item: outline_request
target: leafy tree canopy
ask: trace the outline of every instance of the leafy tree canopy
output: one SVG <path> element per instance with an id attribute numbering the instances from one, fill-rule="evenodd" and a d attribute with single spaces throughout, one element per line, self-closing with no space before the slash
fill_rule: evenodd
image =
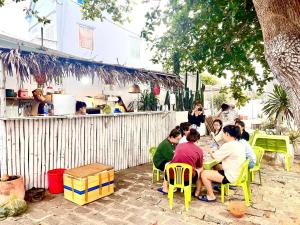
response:
<path id="1" fill-rule="evenodd" d="M 197 71 L 201 72 L 206 70 L 211 74 L 220 77 L 226 77 L 225 71 L 231 71 L 232 74 L 230 87 L 233 97 L 238 100 L 245 103 L 248 97 L 244 95 L 244 90 L 251 90 L 253 83 L 257 86 L 258 92 L 262 92 L 265 84 L 272 79 L 268 65 L 264 57 L 264 50 L 262 33 L 253 4 L 251 0 L 169 0 L 167 6 L 163 8 L 159 5 L 146 14 L 147 21 L 145 28 L 142 33 L 142 37 L 148 41 L 156 53 L 153 59 L 154 63 L 162 63 L 167 70 L 174 68 L 174 62 L 176 62 L 175 68 L 181 72 L 188 71 L 192 72 Z M 163 35 L 158 36 L 155 29 L 163 23 L 166 27 L 166 31 Z M 260 63 L 263 68 L 263 74 L 261 75 L 256 72 L 254 64 Z M 173 61 L 175 57 L 178 61 Z"/>
<path id="2" fill-rule="evenodd" d="M 107 17 L 105 16 L 109 15 L 113 21 L 121 23 L 125 21 L 128 18 L 125 18 L 125 14 L 131 10 L 131 7 L 130 0 L 125 0 L 121 1 L 117 0 L 84 0 L 81 8 L 82 14 L 83 19 L 90 19 L 92 20 L 99 19 L 102 21 Z M 39 23 L 46 24 L 50 23 L 50 21 L 47 17 L 43 16 L 40 16 L 38 11 L 34 10 L 35 9 L 27 8 L 29 9 L 24 9 L 24 10 L 28 16 L 33 16 L 37 18 Z M 4 0 L 0 0 L 0 7 L 2 7 L 7 1 Z M 16 3 L 21 2 L 26 0 L 11 0 Z M 38 0 L 33 0 L 34 3 L 38 2 Z"/>
<path id="3" fill-rule="evenodd" d="M 201 82 L 205 85 L 219 85 L 220 83 L 219 79 L 215 76 L 208 74 L 210 73 L 204 72 L 200 74 L 201 80 Z"/>

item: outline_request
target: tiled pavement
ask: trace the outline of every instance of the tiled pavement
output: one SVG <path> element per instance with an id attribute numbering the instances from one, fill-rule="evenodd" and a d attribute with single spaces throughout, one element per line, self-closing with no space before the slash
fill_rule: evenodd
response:
<path id="1" fill-rule="evenodd" d="M 231 196 L 227 198 L 225 204 L 221 204 L 219 194 L 217 203 L 204 203 L 192 198 L 189 211 L 185 212 L 183 194 L 179 192 L 175 194 L 174 201 L 173 210 L 169 209 L 167 197 L 160 194 L 156 190 L 160 185 L 159 183 L 151 184 L 151 165 L 148 164 L 128 169 L 121 171 L 116 174 L 116 192 L 112 195 L 99 200 L 84 206 L 79 206 L 64 199 L 62 195 L 48 195 L 42 202 L 29 204 L 29 208 L 27 212 L 21 216 L 0 221 L 1 225 L 41 224 L 62 225 L 84 224 L 85 225 L 95 224 L 99 225 L 104 224 L 112 225 L 139 224 L 144 225 L 156 224 L 160 225 L 165 224 L 177 225 L 188 224 L 241 224 L 245 225 L 256 224 L 261 224 L 265 225 L 270 224 L 300 224 L 300 159 L 294 161 L 294 164 L 291 172 L 287 172 L 281 167 L 264 164 L 262 169 L 263 185 L 251 184 L 252 190 L 253 202 L 245 217 L 238 219 L 231 216 L 227 209 L 229 200 L 236 199 L 243 199 L 242 190 L 231 191 Z"/>

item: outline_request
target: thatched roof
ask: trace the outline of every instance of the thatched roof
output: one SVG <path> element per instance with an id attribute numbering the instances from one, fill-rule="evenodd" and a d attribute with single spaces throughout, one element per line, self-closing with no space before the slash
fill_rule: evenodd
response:
<path id="1" fill-rule="evenodd" d="M 10 48 L 0 47 L 0 59 L 3 63 L 4 69 L 9 75 L 17 74 L 20 81 L 28 81 L 32 75 L 47 76 L 48 81 L 57 81 L 64 77 L 71 76 L 75 76 L 78 80 L 83 76 L 89 75 L 93 81 L 96 76 L 106 84 L 111 84 L 115 83 L 119 84 L 132 83 L 148 83 L 152 81 L 157 83 L 167 88 L 174 87 L 182 87 L 183 85 L 179 77 L 175 75 L 161 72 L 126 67 L 118 65 L 107 64 L 74 57 L 52 50 L 31 49 L 33 51 L 21 50 L 18 48 Z"/>

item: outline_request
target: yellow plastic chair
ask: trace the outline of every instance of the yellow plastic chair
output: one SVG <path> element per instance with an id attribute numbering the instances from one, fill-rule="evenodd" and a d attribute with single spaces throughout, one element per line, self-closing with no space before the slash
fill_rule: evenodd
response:
<path id="1" fill-rule="evenodd" d="M 248 168 L 249 160 L 246 160 L 243 164 L 238 178 L 236 182 L 225 184 L 221 184 L 221 202 L 224 203 L 225 194 L 228 195 L 229 191 L 229 186 L 239 186 L 243 188 L 246 205 L 249 206 L 250 204 L 251 196 L 250 189 L 248 183 Z"/>
<path id="2" fill-rule="evenodd" d="M 250 174 L 250 176 L 249 177 L 251 182 L 255 181 L 254 180 L 254 173 L 258 171 L 259 175 L 260 185 L 262 184 L 261 177 L 260 166 L 261 168 L 261 163 L 264 153 L 264 149 L 260 147 L 256 146 L 254 146 L 253 149 L 256 155 L 256 165 L 252 168 L 249 170 Z"/>
<path id="3" fill-rule="evenodd" d="M 260 132 L 259 130 L 255 130 L 254 132 L 250 137 L 248 142 L 250 145 L 251 146 L 252 146 L 254 139 L 255 136 L 261 133 Z"/>
<path id="4" fill-rule="evenodd" d="M 182 163 L 171 163 L 166 165 L 167 180 L 169 185 L 168 194 L 169 203 L 170 209 L 172 209 L 173 201 L 173 197 L 174 193 L 173 192 L 175 188 L 181 188 L 181 190 L 184 190 L 185 206 L 188 211 L 189 203 L 191 200 L 192 177 L 192 170 L 193 172 L 192 166 Z M 189 182 L 187 186 L 184 185 L 184 177 L 185 171 L 188 171 L 189 177 Z M 173 170 L 174 177 L 174 182 L 175 183 L 171 184 L 170 179 L 170 171 Z"/>
<path id="5" fill-rule="evenodd" d="M 278 135 L 256 134 L 258 135 L 255 135 L 253 141 L 252 146 L 256 146 L 261 147 L 263 148 L 265 152 L 268 151 L 272 152 L 281 153 L 285 154 L 285 166 L 287 171 L 291 170 L 290 169 L 290 156 L 288 150 L 288 146 L 290 141 L 288 136 Z"/>
<path id="6" fill-rule="evenodd" d="M 152 183 L 154 183 L 154 178 L 156 173 L 156 180 L 157 182 L 160 181 L 160 170 L 156 168 L 154 164 L 153 163 L 153 158 L 155 153 L 157 149 L 157 147 L 152 147 L 149 149 L 149 153 L 151 157 L 152 167 Z"/>

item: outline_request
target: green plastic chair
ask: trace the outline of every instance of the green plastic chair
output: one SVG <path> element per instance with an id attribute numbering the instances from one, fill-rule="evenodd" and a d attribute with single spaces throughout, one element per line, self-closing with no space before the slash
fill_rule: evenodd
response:
<path id="1" fill-rule="evenodd" d="M 151 157 L 152 167 L 152 183 L 154 183 L 154 178 L 156 173 L 156 181 L 159 182 L 160 180 L 160 170 L 156 168 L 153 162 L 153 158 L 155 153 L 157 149 L 157 147 L 152 147 L 149 149 L 149 153 Z"/>
<path id="2" fill-rule="evenodd" d="M 193 172 L 192 166 L 184 163 L 170 163 L 166 165 L 166 170 L 168 185 L 169 183 L 168 196 L 170 209 L 172 209 L 173 202 L 174 190 L 175 188 L 179 188 L 184 191 L 185 207 L 187 211 L 189 207 L 189 202 L 191 201 L 191 197 L 192 179 L 192 170 Z M 188 171 L 189 177 L 189 182 L 187 186 L 184 185 L 184 180 L 185 182 L 184 175 L 186 170 Z M 170 179 L 170 171 L 173 170 L 174 177 L 174 184 L 171 184 Z"/>
<path id="3" fill-rule="evenodd" d="M 290 169 L 290 156 L 288 150 L 288 146 L 290 142 L 289 138 L 288 136 L 278 135 L 270 135 L 262 134 L 258 134 L 254 136 L 252 147 L 257 146 L 262 148 L 266 151 L 264 152 L 268 151 L 272 152 L 281 153 L 285 154 L 285 167 L 288 172 Z"/>
<path id="4" fill-rule="evenodd" d="M 246 160 L 243 164 L 238 178 L 236 182 L 225 184 L 221 184 L 221 202 L 224 203 L 225 194 L 228 195 L 229 191 L 229 186 L 239 186 L 243 188 L 246 205 L 249 206 L 250 204 L 251 199 L 251 195 L 250 188 L 248 182 L 248 168 L 249 160 Z"/>
<path id="5" fill-rule="evenodd" d="M 260 147 L 256 146 L 254 146 L 253 149 L 256 155 L 256 165 L 252 168 L 249 170 L 250 174 L 249 178 L 252 183 L 254 180 L 254 173 L 257 172 L 259 173 L 259 177 L 260 183 L 259 182 L 260 186 L 262 184 L 260 168 L 261 167 L 261 163 L 264 153 L 264 149 Z"/>

